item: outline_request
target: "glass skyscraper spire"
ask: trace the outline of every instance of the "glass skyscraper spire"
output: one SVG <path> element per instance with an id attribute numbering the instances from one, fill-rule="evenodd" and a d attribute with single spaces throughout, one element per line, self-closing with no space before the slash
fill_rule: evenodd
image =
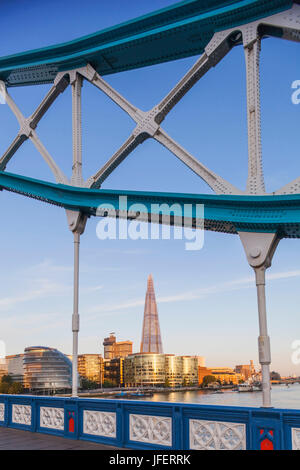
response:
<path id="1" fill-rule="evenodd" d="M 152 275 L 149 275 L 147 283 L 147 289 L 145 301 L 144 315 L 142 337 L 140 352 L 143 353 L 155 353 L 162 354 L 163 352 L 159 321 L 153 282 Z"/>

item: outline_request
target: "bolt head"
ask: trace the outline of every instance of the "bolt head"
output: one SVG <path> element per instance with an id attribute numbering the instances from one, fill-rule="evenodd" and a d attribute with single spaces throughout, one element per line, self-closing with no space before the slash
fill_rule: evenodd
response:
<path id="1" fill-rule="evenodd" d="M 261 249 L 257 247 L 253 248 L 252 248 L 250 252 L 250 256 L 253 258 L 258 258 L 261 254 Z"/>

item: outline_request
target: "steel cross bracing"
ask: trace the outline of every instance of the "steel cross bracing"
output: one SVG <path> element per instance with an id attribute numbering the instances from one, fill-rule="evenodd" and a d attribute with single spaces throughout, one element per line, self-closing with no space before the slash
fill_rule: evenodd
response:
<path id="1" fill-rule="evenodd" d="M 15 139 L 0 159 L 0 171 L 4 171 L 10 160 L 25 140 L 30 139 L 41 154 L 52 171 L 57 183 L 96 190 L 123 160 L 139 145 L 149 138 L 153 138 L 167 148 L 180 160 L 208 184 L 217 195 L 248 196 L 266 196 L 262 164 L 260 100 L 259 65 L 261 41 L 265 36 L 274 35 L 293 41 L 300 42 L 300 5 L 294 4 L 290 9 L 256 21 L 215 33 L 202 55 L 188 72 L 160 103 L 148 112 L 144 112 L 132 104 L 105 81 L 89 63 L 79 68 L 58 73 L 50 90 L 34 113 L 26 119 L 6 90 L 4 81 L 0 82 L 0 87 L 4 92 L 7 103 L 19 122 L 20 129 Z M 245 51 L 247 88 L 248 146 L 248 178 L 245 190 L 239 189 L 206 167 L 165 132 L 161 124 L 168 114 L 191 88 L 235 46 L 242 43 Z M 83 80 L 88 81 L 103 92 L 132 118 L 136 125 L 132 133 L 124 143 L 100 169 L 85 182 L 82 177 L 81 120 L 81 91 Z M 265 289 L 265 271 L 270 265 L 280 237 L 275 228 L 271 233 L 240 231 L 239 234 L 245 250 L 249 264 L 255 270 L 258 301 L 260 334 L 259 339 L 259 360 L 262 367 L 263 395 L 263 406 L 271 407 L 269 365 L 271 361 L 270 344 L 267 328 Z M 65 176 L 43 145 L 37 135 L 36 126 L 53 103 L 69 84 L 72 86 L 73 148 L 73 163 L 71 180 Z M 67 210 L 68 224 L 74 235 L 74 304 L 72 324 L 73 336 L 73 396 L 77 396 L 77 363 L 79 320 L 78 307 L 79 265 L 79 250 L 80 234 L 84 231 L 87 215 L 80 211 Z M 300 177 L 272 194 L 279 195 L 290 195 L 300 193 Z"/>
<path id="2" fill-rule="evenodd" d="M 216 194 L 250 194 L 261 195 L 266 194 L 265 189 L 262 165 L 260 110 L 259 59 L 262 37 L 269 32 L 271 27 L 281 29 L 283 38 L 296 41 L 300 41 L 300 5 L 294 5 L 291 9 L 251 23 L 216 33 L 206 47 L 203 54 L 179 82 L 158 105 L 146 113 L 132 104 L 105 81 L 90 64 L 71 71 L 58 73 L 50 90 L 32 115 L 25 118 L 5 88 L 5 83 L 0 82 L 5 92 L 6 101 L 19 122 L 20 129 L 16 137 L 0 159 L 0 171 L 4 171 L 10 160 L 25 140 L 30 139 L 48 164 L 57 182 L 81 187 L 98 188 L 118 165 L 139 145 L 149 138 L 154 139 L 168 149 L 179 159 L 206 182 Z M 246 191 L 239 189 L 205 166 L 165 132 L 161 124 L 168 114 L 190 89 L 236 45 L 242 42 L 245 50 L 247 78 L 248 147 L 248 178 Z M 82 176 L 81 119 L 81 88 L 83 78 L 91 83 L 104 93 L 130 116 L 137 125 L 125 142 L 101 168 L 84 183 Z M 37 136 L 36 128 L 44 115 L 61 93 L 63 93 L 69 84 L 72 86 L 73 120 L 73 161 L 72 176 L 70 180 L 63 173 Z M 274 193 L 276 194 L 288 194 L 300 192 L 300 177 Z"/>

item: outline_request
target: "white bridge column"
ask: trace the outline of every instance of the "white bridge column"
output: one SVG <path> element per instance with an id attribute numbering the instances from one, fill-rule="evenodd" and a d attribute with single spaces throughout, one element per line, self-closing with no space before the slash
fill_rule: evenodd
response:
<path id="1" fill-rule="evenodd" d="M 73 296 L 73 305 L 72 326 L 73 340 L 72 363 L 72 397 L 78 397 L 78 345 L 79 323 L 79 256 L 80 236 L 84 231 L 87 219 L 87 218 L 84 214 L 77 212 L 66 210 L 67 217 L 70 230 L 73 232 L 74 238 L 74 273 Z"/>
<path id="2" fill-rule="evenodd" d="M 261 365 L 262 371 L 263 404 L 264 407 L 271 407 L 270 380 L 270 373 L 269 366 L 271 362 L 270 339 L 268 335 L 267 322 L 266 304 L 265 287 L 265 272 L 266 268 L 264 266 L 260 268 L 254 268 L 256 277 L 257 295 L 258 302 L 259 324 L 259 334 L 258 341 L 259 357 L 259 361 Z"/>
<path id="3" fill-rule="evenodd" d="M 270 371 L 269 368 L 271 362 L 270 339 L 268 335 L 266 306 L 265 287 L 265 272 L 267 268 L 271 266 L 272 258 L 279 242 L 279 239 L 276 233 L 265 233 L 243 232 L 238 232 L 246 253 L 247 258 L 250 265 L 255 270 L 258 304 L 259 326 L 258 348 L 259 354 L 259 361 L 261 366 L 262 374 L 263 400 L 263 407 L 271 407 Z"/>
<path id="4" fill-rule="evenodd" d="M 78 344 L 79 322 L 79 257 L 80 237 L 80 233 L 74 231 L 74 275 L 73 298 L 73 307 L 72 324 L 73 340 L 72 359 L 73 363 L 72 372 L 72 396 L 74 397 L 78 396 Z"/>
<path id="5" fill-rule="evenodd" d="M 79 260 L 80 236 L 84 231 L 87 218 L 83 213 L 66 210 L 69 227 L 73 233 L 74 239 L 74 273 L 73 296 L 73 309 L 72 322 L 73 342 L 72 363 L 73 361 L 72 374 L 72 397 L 78 397 L 78 350 L 79 320 Z M 81 92 L 83 81 L 82 76 L 75 71 L 69 72 L 70 82 L 72 89 L 72 119 L 73 141 L 73 162 L 71 184 L 81 187 L 83 185 L 82 172 L 82 127 L 81 104 Z"/>

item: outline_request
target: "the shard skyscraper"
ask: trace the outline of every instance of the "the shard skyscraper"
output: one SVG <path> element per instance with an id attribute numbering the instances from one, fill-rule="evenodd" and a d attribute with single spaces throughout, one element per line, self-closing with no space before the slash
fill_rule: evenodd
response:
<path id="1" fill-rule="evenodd" d="M 147 283 L 147 289 L 145 301 L 144 315 L 142 337 L 140 352 L 143 353 L 163 353 L 162 343 L 159 322 L 158 314 L 155 296 L 153 280 L 151 275 L 149 275 Z"/>

